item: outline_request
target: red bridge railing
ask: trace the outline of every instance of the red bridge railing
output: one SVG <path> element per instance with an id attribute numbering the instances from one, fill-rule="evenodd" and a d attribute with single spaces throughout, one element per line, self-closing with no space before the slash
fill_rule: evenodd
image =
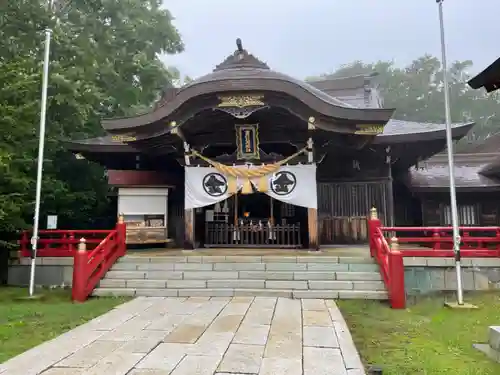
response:
<path id="1" fill-rule="evenodd" d="M 73 257 L 78 246 L 79 240 L 82 237 L 86 239 L 87 249 L 93 249 L 113 230 L 40 230 L 37 243 L 37 257 Z M 20 247 L 20 257 L 30 257 L 32 249 L 31 241 L 32 231 L 27 230 L 22 233 L 19 243 Z"/>
<path id="2" fill-rule="evenodd" d="M 372 208 L 368 222 L 370 254 L 375 258 L 379 266 L 382 277 L 388 291 L 389 299 L 392 308 L 399 309 L 406 308 L 406 297 L 404 281 L 404 257 L 443 257 L 454 258 L 452 227 L 383 227 L 378 217 L 376 209 Z M 500 257 L 500 227 L 460 227 L 461 242 L 460 247 L 460 253 L 462 258 Z"/>
<path id="3" fill-rule="evenodd" d="M 126 225 L 121 214 L 115 228 L 111 230 L 44 230 L 40 232 L 37 249 L 37 257 L 74 257 L 72 292 L 72 299 L 77 302 L 84 302 L 92 292 L 99 281 L 112 266 L 118 258 L 126 254 Z M 20 257 L 31 257 L 30 232 L 26 231 L 22 235 L 20 242 Z"/>

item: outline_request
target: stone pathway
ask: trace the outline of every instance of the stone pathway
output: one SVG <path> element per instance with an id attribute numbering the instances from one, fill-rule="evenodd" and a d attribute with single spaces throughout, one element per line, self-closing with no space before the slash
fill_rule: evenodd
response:
<path id="1" fill-rule="evenodd" d="M 365 375 L 361 362 L 345 322 L 333 300 L 296 300 L 284 298 L 246 297 L 224 298 L 167 298 L 143 297 L 134 299 L 91 321 L 50 341 L 28 351 L 0 365 L 0 375 L 103 375 L 245 375 L 249 374 L 268 375 Z"/>

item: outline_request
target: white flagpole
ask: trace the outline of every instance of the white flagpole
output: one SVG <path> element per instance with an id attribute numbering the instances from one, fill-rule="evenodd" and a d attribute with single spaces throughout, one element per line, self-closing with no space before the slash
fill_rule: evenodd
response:
<path id="1" fill-rule="evenodd" d="M 41 198 L 41 189 L 43 174 L 44 146 L 45 140 L 46 117 L 47 103 L 48 80 L 50 57 L 50 47 L 52 32 L 51 28 L 45 28 L 45 45 L 43 67 L 40 119 L 39 132 L 39 142 L 37 166 L 36 194 L 33 230 L 33 234 L 31 240 L 32 249 L 30 274 L 29 293 L 30 297 L 33 297 L 34 293 L 36 260 L 39 228 L 40 204 Z M 52 1 L 48 2 L 49 11 L 52 11 Z"/>
<path id="2" fill-rule="evenodd" d="M 443 14 L 443 0 L 436 0 L 439 12 L 441 51 L 442 55 L 442 63 L 444 90 L 445 108 L 446 134 L 446 138 L 448 161 L 450 192 L 451 217 L 453 233 L 453 248 L 455 255 L 455 262 L 457 285 L 457 301 L 458 305 L 464 305 L 461 269 L 461 260 L 460 245 L 461 239 L 459 229 L 457 204 L 454 171 L 453 138 L 452 140 L 451 117 L 450 110 L 449 89 L 447 71 L 446 49 L 445 38 Z"/>

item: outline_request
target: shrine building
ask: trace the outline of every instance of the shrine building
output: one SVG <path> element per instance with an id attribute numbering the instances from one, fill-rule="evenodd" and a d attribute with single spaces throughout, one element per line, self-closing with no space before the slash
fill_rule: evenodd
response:
<path id="1" fill-rule="evenodd" d="M 440 155 L 446 144 L 444 124 L 420 123 L 393 119 L 394 108 L 385 108 L 373 75 L 305 82 L 275 71 L 244 49 L 238 39 L 237 49 L 210 73 L 180 88 L 166 88 L 161 99 L 150 112 L 132 117 L 101 120 L 106 136 L 67 142 L 67 148 L 80 158 L 103 165 L 107 170 L 109 183 L 117 191 L 117 212 L 122 213 L 127 223 L 127 243 L 132 244 L 166 243 L 188 249 L 210 247 L 305 248 L 367 242 L 366 220 L 370 207 L 376 207 L 385 225 L 449 225 L 450 217 L 446 158 Z M 490 164 L 500 153 L 500 142 L 486 143 L 472 153 L 456 156 L 456 172 L 460 222 L 465 225 L 498 225 L 500 167 Z M 473 127 L 473 123 L 452 124 L 452 138 L 459 141 Z"/>

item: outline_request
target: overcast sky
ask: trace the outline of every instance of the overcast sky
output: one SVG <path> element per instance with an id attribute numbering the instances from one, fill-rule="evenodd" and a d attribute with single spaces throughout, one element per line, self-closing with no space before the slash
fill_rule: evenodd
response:
<path id="1" fill-rule="evenodd" d="M 186 45 L 185 52 L 177 56 L 168 56 L 164 59 L 167 65 L 175 65 L 185 74 L 195 78 L 208 73 L 228 55 L 236 49 L 235 41 L 238 36 L 242 39 L 244 48 L 269 64 L 271 68 L 299 78 L 331 72 L 341 65 L 356 60 L 370 62 L 379 60 L 393 60 L 398 64 L 404 64 L 428 52 L 440 58 L 438 7 L 434 0 L 212 0 L 164 0 L 164 4 L 171 12 Z M 448 61 L 472 59 L 474 63 L 474 73 L 482 69 L 500 56 L 498 15 L 500 11 L 500 0 L 444 0 L 444 8 Z"/>

